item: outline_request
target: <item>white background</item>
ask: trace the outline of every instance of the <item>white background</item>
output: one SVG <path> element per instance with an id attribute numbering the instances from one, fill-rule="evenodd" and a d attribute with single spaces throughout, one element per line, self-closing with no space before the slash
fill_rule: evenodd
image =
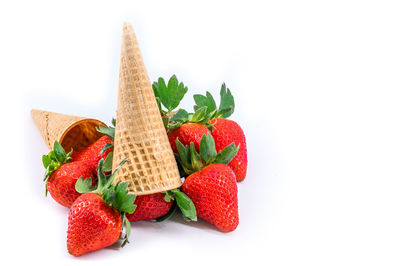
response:
<path id="1" fill-rule="evenodd" d="M 63 3 L 52 1 L 1 1 L 0 5 L 1 177 L 1 257 L 2 261 L 63 265 L 72 263 L 145 265 L 232 265 L 400 265 L 400 104 L 400 9 L 398 1 L 284 1 L 190 1 L 67 1 Z M 131 22 L 136 32 L 151 80 L 176 74 L 190 89 L 184 101 L 184 107 L 192 108 L 192 94 L 208 90 L 218 97 L 220 85 L 224 80 L 236 98 L 236 111 L 232 118 L 242 126 L 247 136 L 249 165 L 247 179 L 239 185 L 240 225 L 234 233 L 224 234 L 203 222 L 186 224 L 179 216 L 161 224 L 146 222 L 134 223 L 130 244 L 121 250 L 109 248 L 78 258 L 71 257 L 66 250 L 67 210 L 44 196 L 43 171 L 40 157 L 48 151 L 29 115 L 31 107 L 96 118 L 109 122 L 115 114 L 117 94 L 121 30 L 123 21 Z"/>

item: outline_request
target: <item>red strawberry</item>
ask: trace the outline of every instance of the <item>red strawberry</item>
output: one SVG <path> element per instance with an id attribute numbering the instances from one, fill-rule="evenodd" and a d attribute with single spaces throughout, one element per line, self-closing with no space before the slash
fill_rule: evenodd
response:
<path id="1" fill-rule="evenodd" d="M 174 153 L 178 153 L 176 146 L 176 139 L 179 139 L 180 142 L 186 146 L 186 145 L 190 145 L 191 142 L 193 142 L 197 151 L 199 150 L 200 141 L 203 135 L 208 135 L 206 134 L 211 133 L 207 128 L 206 126 L 198 123 L 185 123 L 187 124 L 182 124 L 180 127 L 173 130 L 168 133 L 168 135 L 169 141 L 174 152 Z"/>
<path id="2" fill-rule="evenodd" d="M 81 176 L 83 179 L 90 178 L 92 183 L 95 183 L 92 173 L 88 166 L 83 162 L 69 162 L 71 153 L 66 154 L 65 151 L 59 143 L 55 141 L 53 150 L 47 155 L 43 155 L 42 159 L 44 167 L 46 168 L 45 178 L 46 184 L 46 195 L 48 190 L 53 199 L 60 204 L 69 208 L 75 200 L 80 194 L 75 189 L 75 183 Z"/>
<path id="3" fill-rule="evenodd" d="M 173 202 L 171 199 L 169 202 L 165 201 L 165 193 L 154 193 L 156 194 L 143 195 L 137 196 L 135 202 L 136 208 L 134 214 L 128 214 L 127 217 L 129 221 L 149 220 L 158 218 L 167 214 L 172 206 Z"/>
<path id="4" fill-rule="evenodd" d="M 238 182 L 246 178 L 247 166 L 247 150 L 245 136 L 243 131 L 239 125 L 235 122 L 227 119 L 234 111 L 235 106 L 234 99 L 229 89 L 223 83 L 220 92 L 221 99 L 219 108 L 217 110 L 216 104 L 211 94 L 208 91 L 205 96 L 203 95 L 194 95 L 195 104 L 194 109 L 206 108 L 206 116 L 208 119 L 208 123 L 213 126 L 211 133 L 214 138 L 217 151 L 220 151 L 232 143 L 240 147 L 239 151 L 235 158 L 231 161 L 229 165 L 235 173 Z"/>
<path id="5" fill-rule="evenodd" d="M 192 200 L 196 208 L 197 216 L 215 225 L 223 232 L 229 232 L 235 230 L 239 222 L 238 210 L 237 187 L 235 174 L 227 165 L 239 150 L 233 143 L 217 154 L 213 138 L 210 134 L 203 137 L 200 144 L 200 154 L 195 151 L 193 143 L 191 143 L 190 148 L 183 145 L 177 139 L 177 146 L 179 154 L 179 160 L 186 173 L 190 174 L 186 179 L 182 187 L 182 191 Z"/>
<path id="6" fill-rule="evenodd" d="M 112 147 L 107 149 L 101 154 L 101 152 L 105 145 L 112 145 L 113 141 L 111 137 L 105 135 L 100 138 L 95 142 L 83 150 L 78 152 L 74 152 L 71 157 L 72 157 L 72 161 L 82 161 L 86 163 L 89 167 L 95 176 L 96 174 L 97 176 L 97 169 L 98 163 L 102 158 L 104 159 L 107 157 L 108 153 L 112 151 Z"/>
<path id="7" fill-rule="evenodd" d="M 234 173 L 226 164 L 212 164 L 207 166 L 200 171 L 193 174 L 187 177 L 182 187 L 182 191 L 192 200 L 196 208 L 197 216 L 216 226 L 223 232 L 230 232 L 236 229 L 239 223 L 238 208 L 237 191 L 236 178 Z"/>
<path id="8" fill-rule="evenodd" d="M 228 165 L 232 168 L 236 176 L 237 181 L 241 181 L 245 179 L 246 175 L 247 167 L 247 152 L 246 141 L 244 133 L 240 126 L 235 122 L 231 120 L 222 118 L 215 118 L 208 123 L 213 124 L 213 129 L 211 133 L 215 141 L 215 146 L 217 151 L 220 151 L 232 143 L 235 143 L 236 146 L 239 146 L 239 150 L 237 154 Z"/>
<path id="9" fill-rule="evenodd" d="M 93 176 L 91 171 L 85 163 L 78 161 L 64 164 L 59 168 L 53 172 L 47 180 L 46 186 L 50 194 L 55 201 L 64 206 L 70 208 L 73 203 L 81 194 L 75 190 L 75 184 L 79 177 L 88 178 L 92 178 L 93 186 L 95 181 L 94 182 Z"/>
<path id="10" fill-rule="evenodd" d="M 70 210 L 68 219 L 67 246 L 69 253 L 75 256 L 79 256 L 91 251 L 98 250 L 113 244 L 118 240 L 121 234 L 122 224 L 121 214 L 117 210 L 106 204 L 104 200 L 97 194 L 93 193 L 87 193 L 80 196 L 73 204 Z"/>
<path id="11" fill-rule="evenodd" d="M 113 244 L 119 239 L 124 225 L 126 226 L 126 239 L 123 244 L 124 245 L 127 241 L 130 231 L 130 223 L 126 218 L 125 213 L 132 213 L 135 208 L 134 201 L 136 196 L 128 194 L 127 188 L 128 184 L 119 182 L 114 186 L 112 183 L 115 176 L 115 171 L 108 179 L 102 170 L 104 161 L 102 159 L 99 163 L 99 167 L 98 185 L 95 190 L 90 183 L 81 178 L 76 182 L 76 188 L 80 193 L 86 193 L 78 197 L 71 207 L 68 219 L 67 246 L 69 253 L 75 256 L 79 256 L 89 252 L 98 250 Z M 124 160 L 120 165 L 125 162 Z"/>

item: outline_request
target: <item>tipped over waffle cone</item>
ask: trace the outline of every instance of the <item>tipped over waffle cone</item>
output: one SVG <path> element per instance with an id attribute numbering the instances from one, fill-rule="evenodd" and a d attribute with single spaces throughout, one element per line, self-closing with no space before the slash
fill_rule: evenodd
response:
<path id="1" fill-rule="evenodd" d="M 181 184 L 180 176 L 173 152 L 170 146 L 149 78 L 144 64 L 136 37 L 132 26 L 128 23 L 124 23 L 123 30 L 120 64 L 119 87 L 114 146 L 113 169 L 125 158 L 129 159 L 117 172 L 115 182 L 122 181 L 128 182 L 128 190 L 132 193 L 139 195 L 150 194 L 173 189 L 179 187 Z"/>
<path id="2" fill-rule="evenodd" d="M 67 153 L 72 149 L 75 151 L 79 151 L 93 143 L 100 138 L 103 134 L 97 131 L 96 128 L 100 125 L 106 125 L 102 122 L 97 120 L 47 111 L 32 109 L 31 112 L 31 116 L 48 148 L 52 151 L 55 140 L 57 140 L 65 150 Z"/>

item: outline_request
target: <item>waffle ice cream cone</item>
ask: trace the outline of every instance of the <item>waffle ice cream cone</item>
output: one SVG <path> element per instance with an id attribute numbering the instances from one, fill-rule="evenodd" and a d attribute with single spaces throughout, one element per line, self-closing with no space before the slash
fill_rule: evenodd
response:
<path id="1" fill-rule="evenodd" d="M 132 25 L 124 22 L 123 31 L 120 64 L 119 87 L 114 145 L 113 170 L 125 158 L 129 159 L 117 172 L 115 182 L 121 181 L 128 182 L 128 188 L 130 192 L 139 195 L 150 194 L 158 192 L 170 190 L 181 186 L 180 176 L 175 158 L 169 142 L 156 101 L 152 87 L 144 64 L 136 37 Z"/>
<path id="2" fill-rule="evenodd" d="M 48 148 L 52 151 L 55 140 L 57 140 L 65 150 L 67 153 L 72 149 L 75 151 L 79 151 L 93 143 L 104 134 L 97 132 L 96 128 L 100 125 L 106 125 L 102 122 L 94 119 L 91 119 L 75 116 L 46 111 L 33 109 L 31 111 L 31 116 Z"/>

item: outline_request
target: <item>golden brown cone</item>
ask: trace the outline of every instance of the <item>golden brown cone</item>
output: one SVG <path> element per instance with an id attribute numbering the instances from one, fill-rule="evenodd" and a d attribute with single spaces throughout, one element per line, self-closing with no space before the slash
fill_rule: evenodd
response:
<path id="1" fill-rule="evenodd" d="M 79 151 L 93 143 L 104 134 L 97 132 L 96 128 L 100 125 L 106 125 L 102 122 L 97 120 L 80 117 L 47 111 L 42 110 L 32 109 L 31 112 L 31 116 L 48 148 L 52 151 L 55 140 L 57 140 L 65 150 L 67 153 L 72 149 L 75 151 Z"/>
<path id="2" fill-rule="evenodd" d="M 168 139 L 156 101 L 152 87 L 145 67 L 134 31 L 130 23 L 124 23 L 122 41 L 120 64 L 119 87 L 114 146 L 113 169 L 125 158 L 129 160 L 118 170 L 114 182 L 123 181 L 128 182 L 128 188 L 129 192 L 139 195 L 150 194 L 158 192 L 170 190 L 181 186 L 180 174 L 171 148 Z"/>

